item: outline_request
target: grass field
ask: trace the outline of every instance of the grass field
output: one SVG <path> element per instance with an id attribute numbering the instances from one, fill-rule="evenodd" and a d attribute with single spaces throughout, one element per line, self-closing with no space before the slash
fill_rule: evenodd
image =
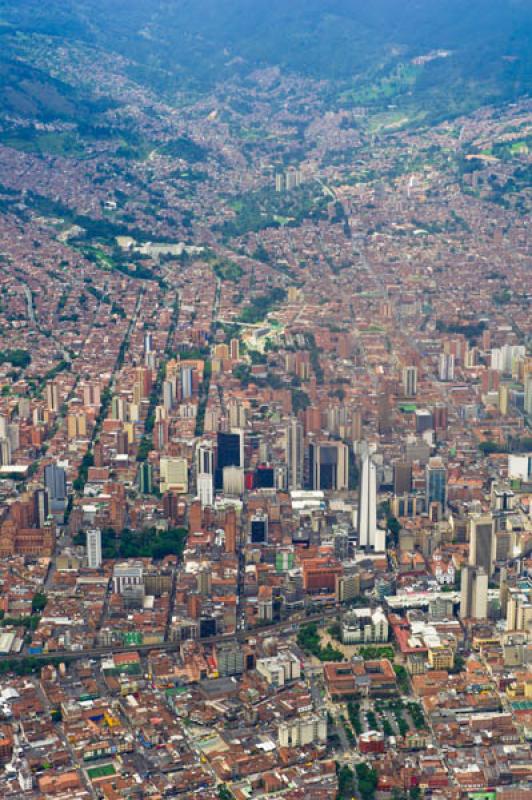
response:
<path id="1" fill-rule="evenodd" d="M 116 769 L 112 763 L 103 764 L 103 765 L 87 768 L 87 774 L 90 779 L 93 780 L 105 777 L 108 777 L 116 774 Z"/>

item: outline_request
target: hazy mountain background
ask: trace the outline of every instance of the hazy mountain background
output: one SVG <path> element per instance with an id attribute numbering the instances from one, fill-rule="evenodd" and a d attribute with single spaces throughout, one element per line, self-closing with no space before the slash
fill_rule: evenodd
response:
<path id="1" fill-rule="evenodd" d="M 75 47 L 78 43 L 127 57 L 129 76 L 169 96 L 175 91 L 204 92 L 221 80 L 247 75 L 260 67 L 275 66 L 307 78 L 328 81 L 324 90 L 331 105 L 363 105 L 377 109 L 397 103 L 410 110 L 429 107 L 434 120 L 471 110 L 483 104 L 511 101 L 530 92 L 532 81 L 532 3 L 528 0 L 317 0 L 103 0 L 0 0 L 0 100 L 2 112 L 49 118 L 89 119 L 103 105 L 61 79 L 46 69 L 28 64 L 28 42 L 50 36 L 58 46 Z M 438 50 L 448 51 L 448 55 L 416 64 L 412 60 Z"/>

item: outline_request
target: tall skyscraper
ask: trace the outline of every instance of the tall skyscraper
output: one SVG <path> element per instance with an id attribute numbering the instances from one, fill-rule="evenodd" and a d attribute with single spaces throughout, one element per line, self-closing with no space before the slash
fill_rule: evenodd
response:
<path id="1" fill-rule="evenodd" d="M 48 411 L 55 413 L 59 413 L 60 402 L 59 397 L 58 386 L 55 381 L 48 381 L 46 385 L 46 403 Z"/>
<path id="2" fill-rule="evenodd" d="M 153 490 L 153 470 L 151 465 L 147 462 L 142 462 L 139 466 L 137 477 L 139 491 L 143 494 L 151 494 Z"/>
<path id="3" fill-rule="evenodd" d="M 206 473 L 197 475 L 197 494 L 200 500 L 202 508 L 213 505 L 214 499 L 213 475 L 205 474 Z"/>
<path id="4" fill-rule="evenodd" d="M 376 467 L 373 458 L 376 449 L 374 444 L 363 443 L 361 449 L 361 460 L 358 515 L 358 538 L 360 547 L 375 547 L 377 536 Z"/>
<path id="5" fill-rule="evenodd" d="M 439 360 L 439 381 L 450 381 L 454 380 L 455 366 L 455 356 L 450 353 L 441 353 Z"/>
<path id="6" fill-rule="evenodd" d="M 475 619 L 486 619 L 488 607 L 488 575 L 484 569 L 468 565 L 462 568 L 461 575 L 461 593 L 460 616 L 464 619 L 474 618 Z"/>
<path id="7" fill-rule="evenodd" d="M 145 356 L 149 355 L 153 349 L 153 337 L 151 332 L 147 332 L 144 336 L 144 352 Z"/>
<path id="8" fill-rule="evenodd" d="M 244 467 L 244 433 L 241 429 L 230 433 L 223 432 L 219 432 L 217 436 L 217 452 L 215 478 L 215 489 L 223 489 L 223 471 L 225 467 Z"/>
<path id="9" fill-rule="evenodd" d="M 400 462 L 396 462 L 393 466 L 393 486 L 395 495 L 402 495 L 410 493 L 412 490 L 412 466 L 410 463 Z"/>
<path id="10" fill-rule="evenodd" d="M 257 511 L 250 519 L 249 542 L 252 544 L 266 544 L 268 540 L 268 516 L 262 511 Z"/>
<path id="11" fill-rule="evenodd" d="M 196 474 L 197 492 L 200 499 L 202 508 L 213 505 L 214 493 L 214 453 L 211 441 L 205 441 L 198 444 L 196 452 Z"/>
<path id="12" fill-rule="evenodd" d="M 175 400 L 175 387 L 174 380 L 165 380 L 162 385 L 163 405 L 166 410 L 169 411 L 173 408 Z"/>
<path id="13" fill-rule="evenodd" d="M 447 471 L 441 458 L 434 457 L 429 459 L 426 469 L 426 488 L 427 506 L 434 502 L 440 503 L 442 511 L 446 508 L 447 498 Z"/>
<path id="14" fill-rule="evenodd" d="M 192 376 L 193 370 L 191 366 L 182 367 L 180 374 L 181 382 L 181 399 L 185 400 L 190 398 L 192 396 L 193 386 L 193 381 Z"/>
<path id="15" fill-rule="evenodd" d="M 37 490 L 34 495 L 35 511 L 35 518 L 37 526 L 42 529 L 49 515 L 49 498 L 48 491 L 46 488 Z"/>
<path id="16" fill-rule="evenodd" d="M 383 393 L 378 396 L 377 410 L 378 420 L 377 418 L 379 434 L 384 435 L 391 433 L 392 429 L 392 414 L 389 395 L 387 393 Z"/>
<path id="17" fill-rule="evenodd" d="M 311 442 L 309 449 L 310 471 L 311 488 L 315 490 L 332 491 L 345 491 L 348 487 L 349 463 L 349 453 L 347 445 L 341 442 L 329 442 L 321 443 Z"/>
<path id="18" fill-rule="evenodd" d="M 406 397 L 415 397 L 417 393 L 417 379 L 418 371 L 416 366 L 407 366 L 403 368 L 402 376 L 403 386 L 403 392 Z"/>
<path id="19" fill-rule="evenodd" d="M 495 549 L 496 543 L 494 529 L 494 520 L 491 514 L 475 515 L 470 518 L 469 523 L 470 538 L 469 565 L 476 567 L 482 567 L 489 577 L 494 573 L 494 565 L 496 554 Z"/>
<path id="20" fill-rule="evenodd" d="M 528 417 L 532 417 L 532 374 L 525 375 L 524 384 L 524 410 Z"/>
<path id="21" fill-rule="evenodd" d="M 67 496 L 66 473 L 64 469 L 55 464 L 50 464 L 45 467 L 44 476 L 45 486 L 48 492 L 50 507 L 52 514 L 64 512 L 67 502 Z"/>
<path id="22" fill-rule="evenodd" d="M 176 491 L 180 493 L 188 493 L 188 467 L 186 458 L 172 457 L 165 457 L 160 459 L 160 491 L 164 493 L 170 490 Z"/>
<path id="23" fill-rule="evenodd" d="M 196 452 L 196 464 L 197 474 L 204 474 L 213 475 L 214 471 L 214 453 L 212 443 L 209 441 L 203 441 L 198 444 Z"/>
<path id="24" fill-rule="evenodd" d="M 295 418 L 291 418 L 287 426 L 286 433 L 286 458 L 288 469 L 288 486 L 289 490 L 294 490 L 301 489 L 303 485 L 304 451 L 304 446 L 303 425 Z"/>
<path id="25" fill-rule="evenodd" d="M 86 537 L 86 544 L 88 567 L 91 569 L 99 569 L 102 562 L 101 529 L 97 528 L 87 530 Z"/>

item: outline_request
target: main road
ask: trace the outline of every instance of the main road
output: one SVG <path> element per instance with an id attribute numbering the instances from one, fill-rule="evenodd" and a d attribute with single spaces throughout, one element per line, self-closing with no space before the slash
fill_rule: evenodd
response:
<path id="1" fill-rule="evenodd" d="M 164 642 L 134 646 L 112 645 L 91 648 L 80 650 L 64 650 L 35 654 L 22 653 L 18 654 L 1 654 L 0 662 L 7 660 L 11 662 L 33 659 L 37 661 L 44 659 L 75 660 L 104 657 L 117 653 L 125 653 L 129 652 L 146 653 L 152 651 L 178 651 L 182 642 L 180 641 Z M 208 645 L 235 640 L 243 642 L 277 632 L 293 632 L 295 621 L 288 620 L 274 624 L 262 626 L 256 630 L 239 631 L 229 634 L 222 634 L 197 640 L 201 643 Z M 335 617 L 338 613 L 338 608 L 326 608 L 320 614 L 310 615 L 297 623 L 303 625 Z"/>

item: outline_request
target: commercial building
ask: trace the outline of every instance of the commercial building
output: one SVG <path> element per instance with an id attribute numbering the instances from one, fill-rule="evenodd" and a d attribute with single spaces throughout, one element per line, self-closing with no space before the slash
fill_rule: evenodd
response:
<path id="1" fill-rule="evenodd" d="M 489 577 L 493 574 L 496 555 L 496 544 L 494 524 L 494 520 L 491 514 L 472 516 L 469 521 L 469 537 L 470 541 L 469 560 L 470 565 L 476 567 L 482 567 Z"/>
<path id="2" fill-rule="evenodd" d="M 286 459 L 288 470 L 288 490 L 294 490 L 301 489 L 303 485 L 304 453 L 304 444 L 303 425 L 295 418 L 291 418 L 286 429 Z"/>
<path id="3" fill-rule="evenodd" d="M 99 569 L 102 563 L 102 555 L 101 532 L 100 528 L 93 528 L 86 531 L 86 546 L 88 567 L 91 569 Z"/>
<path id="4" fill-rule="evenodd" d="M 476 619 L 483 619 L 487 618 L 488 604 L 488 575 L 482 567 L 468 566 L 462 567 L 461 578 L 461 592 L 460 615 L 463 619 L 473 618 Z"/>
<path id="5" fill-rule="evenodd" d="M 215 489 L 223 489 L 224 471 L 225 467 L 236 467 L 244 469 L 244 433 L 241 429 L 230 433 L 222 432 L 218 432 L 217 437 L 216 469 L 215 472 Z"/>
<path id="6" fill-rule="evenodd" d="M 175 491 L 179 493 L 187 493 L 188 489 L 188 466 L 186 458 L 175 458 L 165 457 L 160 459 L 160 489 L 162 493 L 169 491 Z"/>
<path id="7" fill-rule="evenodd" d="M 345 615 L 342 624 L 341 634 L 343 643 L 347 644 L 370 643 L 378 642 L 380 643 L 388 641 L 389 631 L 388 621 L 383 609 L 380 607 L 374 610 L 368 608 L 354 609 Z"/>
<path id="8" fill-rule="evenodd" d="M 66 472 L 64 468 L 54 464 L 50 464 L 45 467 L 44 474 L 44 480 L 45 486 L 48 492 L 50 510 L 52 514 L 62 514 L 65 510 L 67 503 L 67 491 Z"/>
<path id="9" fill-rule="evenodd" d="M 143 586 L 143 578 L 144 570 L 142 562 L 122 562 L 114 565 L 112 580 L 113 592 L 117 594 L 123 594 L 126 587 L 137 586 Z"/>
<path id="10" fill-rule="evenodd" d="M 284 748 L 291 747 L 302 747 L 307 745 L 326 742 L 327 738 L 327 720 L 325 714 L 307 714 L 283 722 L 279 725 L 278 734 L 279 745 Z"/>
<path id="11" fill-rule="evenodd" d="M 349 463 L 349 453 L 347 445 L 341 442 L 334 442 L 318 443 L 312 442 L 309 447 L 309 466 L 311 486 L 312 490 L 334 491 L 343 491 L 348 489 Z"/>
<path id="12" fill-rule="evenodd" d="M 402 372 L 403 392 L 405 397 L 415 397 L 417 393 L 417 383 L 418 371 L 416 366 L 405 366 Z"/>
<path id="13" fill-rule="evenodd" d="M 301 675 L 301 666 L 299 658 L 292 653 L 288 652 L 283 652 L 273 657 L 257 659 L 256 666 L 257 672 L 263 676 L 268 683 L 276 687 L 282 687 L 288 682 L 299 679 Z"/>
<path id="14" fill-rule="evenodd" d="M 429 507 L 433 503 L 439 503 L 443 512 L 445 510 L 447 502 L 447 471 L 445 465 L 440 457 L 434 457 L 429 459 L 426 469 L 426 500 Z"/>

